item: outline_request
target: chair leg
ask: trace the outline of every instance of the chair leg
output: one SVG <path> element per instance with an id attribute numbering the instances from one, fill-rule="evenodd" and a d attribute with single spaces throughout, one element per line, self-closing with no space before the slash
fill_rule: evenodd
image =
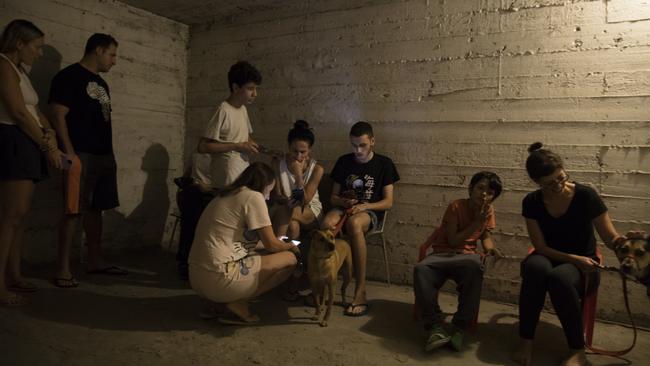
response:
<path id="1" fill-rule="evenodd" d="M 595 323 L 595 317 L 597 301 L 597 289 L 587 294 L 586 293 L 583 305 L 583 322 L 585 341 L 586 346 L 592 346 L 594 325 Z"/>
<path id="2" fill-rule="evenodd" d="M 385 267 L 387 282 L 388 286 L 391 286 L 390 275 L 389 265 L 386 247 L 385 238 L 383 233 L 380 235 L 381 237 L 383 254 L 384 258 Z"/>

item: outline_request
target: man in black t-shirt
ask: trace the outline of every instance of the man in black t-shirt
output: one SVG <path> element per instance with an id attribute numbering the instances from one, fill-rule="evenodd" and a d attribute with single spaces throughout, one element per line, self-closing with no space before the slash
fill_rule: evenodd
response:
<path id="1" fill-rule="evenodd" d="M 70 270 L 70 247 L 76 228 L 77 219 L 82 216 L 88 251 L 88 263 L 87 272 L 120 275 L 127 272 L 115 266 L 108 266 L 101 260 L 100 247 L 102 228 L 102 211 L 114 208 L 119 205 L 117 191 L 116 166 L 112 145 L 111 108 L 109 88 L 106 81 L 98 74 L 107 72 L 116 64 L 118 42 L 110 35 L 97 33 L 91 36 L 86 43 L 85 53 L 80 62 L 71 65 L 58 72 L 52 82 L 49 101 L 51 108 L 53 125 L 70 165 L 64 175 L 64 213 L 59 229 L 58 272 L 54 280 L 56 286 L 66 288 L 75 287 L 79 285 Z"/>
<path id="2" fill-rule="evenodd" d="M 383 217 L 385 211 L 391 209 L 393 202 L 393 186 L 399 179 L 396 167 L 390 158 L 374 152 L 375 139 L 371 125 L 366 122 L 357 122 L 351 129 L 349 138 L 353 148 L 353 153 L 341 156 L 337 161 L 330 175 L 334 182 L 332 191 L 331 202 L 336 208 L 328 212 L 323 220 L 323 228 L 333 228 L 342 218 L 346 209 L 350 210 L 351 215 L 346 221 L 344 230 L 350 236 L 354 262 L 356 282 L 355 295 L 352 304 L 346 308 L 344 314 L 351 316 L 358 316 L 365 315 L 368 310 L 365 284 L 367 251 L 365 238 L 365 234 L 372 228 L 376 227 Z"/>

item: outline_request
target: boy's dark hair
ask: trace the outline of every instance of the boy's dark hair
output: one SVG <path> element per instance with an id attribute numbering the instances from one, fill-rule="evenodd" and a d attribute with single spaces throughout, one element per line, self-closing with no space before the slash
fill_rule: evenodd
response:
<path id="1" fill-rule="evenodd" d="M 232 93 L 233 89 L 232 85 L 235 84 L 241 87 L 246 83 L 253 82 L 258 85 L 261 85 L 262 81 L 262 77 L 259 71 L 252 65 L 246 61 L 239 61 L 231 66 L 228 73 L 228 78 L 229 88 Z"/>
<path id="2" fill-rule="evenodd" d="M 93 53 L 97 47 L 104 49 L 108 48 L 112 45 L 118 48 L 118 43 L 115 38 L 108 34 L 99 33 L 95 33 L 89 37 L 86 43 L 84 55 L 87 55 Z"/>
<path id="3" fill-rule="evenodd" d="M 502 191 L 502 182 L 499 176 L 495 173 L 487 171 L 482 171 L 473 175 L 470 181 L 469 188 L 470 193 L 475 185 L 483 179 L 486 179 L 490 188 L 494 191 L 494 195 L 493 200 L 499 197 Z"/>
<path id="4" fill-rule="evenodd" d="M 308 142 L 309 146 L 312 147 L 315 141 L 315 136 L 307 121 L 302 120 L 298 120 L 294 123 L 294 127 L 289 131 L 288 138 L 288 143 L 291 144 L 295 140 L 305 141 Z"/>
<path id="5" fill-rule="evenodd" d="M 265 187 L 266 187 L 275 181 L 275 174 L 272 168 L 264 162 L 254 162 L 242 172 L 240 176 L 232 183 L 228 186 L 219 191 L 217 195 L 221 197 L 228 196 L 244 186 L 254 191 L 262 193 Z"/>
<path id="6" fill-rule="evenodd" d="M 558 169 L 564 168 L 562 158 L 555 153 L 547 149 L 542 149 L 543 144 L 540 142 L 536 142 L 531 144 L 528 149 L 529 155 L 526 161 L 526 169 L 529 176 L 533 181 L 537 181 L 541 178 L 550 175 Z"/>
<path id="7" fill-rule="evenodd" d="M 370 138 L 374 137 L 372 126 L 367 122 L 361 121 L 359 121 L 352 126 L 350 132 L 350 136 L 359 137 L 366 135 Z"/>

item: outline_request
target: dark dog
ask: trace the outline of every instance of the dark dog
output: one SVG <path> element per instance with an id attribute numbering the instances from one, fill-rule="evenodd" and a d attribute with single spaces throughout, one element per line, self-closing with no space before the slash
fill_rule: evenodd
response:
<path id="1" fill-rule="evenodd" d="M 650 298 L 650 238 L 637 238 L 626 240 L 615 248 L 615 253 L 620 263 L 620 269 L 624 274 L 635 277 L 640 282 L 646 286 L 648 295 Z"/>
<path id="2" fill-rule="evenodd" d="M 350 245 L 344 240 L 335 238 L 332 232 L 328 230 L 318 230 L 313 233 L 308 260 L 308 275 L 312 289 L 312 295 L 314 300 L 315 312 L 313 320 L 320 320 L 319 324 L 325 327 L 330 316 L 334 298 L 334 291 L 337 281 L 338 272 L 345 262 L 346 270 L 343 274 L 343 281 L 341 289 L 342 302 L 345 304 L 345 295 L 346 289 L 350 282 L 352 270 L 352 258 Z M 324 302 L 325 292 L 327 288 L 328 298 L 326 311 L 322 321 L 320 318 L 321 306 Z"/>

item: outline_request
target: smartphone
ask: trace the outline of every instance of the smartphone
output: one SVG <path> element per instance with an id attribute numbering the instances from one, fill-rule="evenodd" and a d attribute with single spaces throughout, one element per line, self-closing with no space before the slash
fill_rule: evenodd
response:
<path id="1" fill-rule="evenodd" d="M 281 236 L 279 239 L 287 243 L 291 243 L 296 246 L 300 245 L 301 243 L 300 241 L 296 240 L 291 240 L 286 236 Z"/>

